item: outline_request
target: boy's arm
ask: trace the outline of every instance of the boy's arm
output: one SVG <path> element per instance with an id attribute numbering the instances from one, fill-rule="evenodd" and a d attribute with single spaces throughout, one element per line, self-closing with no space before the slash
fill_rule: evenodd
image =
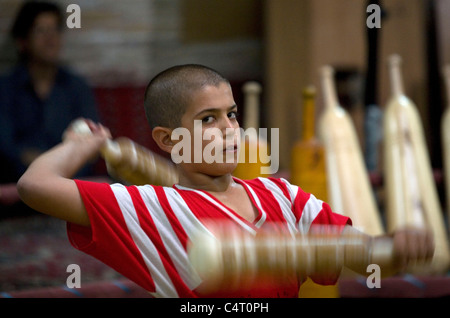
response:
<path id="1" fill-rule="evenodd" d="M 109 131 L 101 125 L 97 125 L 92 122 L 88 122 L 93 135 L 77 135 L 69 128 L 66 132 L 64 142 L 58 145 L 41 155 L 32 163 L 24 174 L 19 180 L 17 185 L 19 194 L 22 200 L 29 206 L 38 211 L 76 224 L 90 226 L 89 218 L 76 184 L 71 178 L 90 160 L 98 154 L 99 150 L 110 136 Z"/>

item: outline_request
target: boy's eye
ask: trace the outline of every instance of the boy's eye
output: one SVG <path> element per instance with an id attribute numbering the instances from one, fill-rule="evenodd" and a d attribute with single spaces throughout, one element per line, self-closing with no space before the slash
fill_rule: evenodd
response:
<path id="1" fill-rule="evenodd" d="M 236 119 L 238 117 L 238 113 L 235 111 L 233 111 L 229 113 L 228 116 L 230 119 Z"/>
<path id="2" fill-rule="evenodd" d="M 207 116 L 203 118 L 202 121 L 204 123 L 209 124 L 207 123 L 212 123 L 214 119 L 214 117 L 212 116 Z"/>

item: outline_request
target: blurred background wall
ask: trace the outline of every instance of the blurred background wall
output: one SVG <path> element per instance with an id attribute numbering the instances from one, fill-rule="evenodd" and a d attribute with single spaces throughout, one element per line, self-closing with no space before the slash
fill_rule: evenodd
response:
<path id="1" fill-rule="evenodd" d="M 262 62 L 261 16 L 262 2 L 257 0 L 247 0 L 243 1 L 229 0 L 206 1 L 202 0 L 134 0 L 122 1 L 100 0 L 56 0 L 64 10 L 71 3 L 77 3 L 81 9 L 81 29 L 66 29 L 64 59 L 80 72 L 89 77 L 94 85 L 119 85 L 125 83 L 146 84 L 155 73 L 175 64 L 186 63 L 201 63 L 210 65 L 222 71 L 232 79 L 261 78 Z M 7 50 L 2 50 L 0 64 L 2 70 L 9 66 L 15 55 L 8 38 L 8 33 L 12 19 L 23 1 L 17 0 L 1 0 L 0 5 L 0 44 Z"/>
<path id="2" fill-rule="evenodd" d="M 311 84 L 318 86 L 318 68 L 327 63 L 341 70 L 355 74 L 361 82 L 355 94 L 360 97 L 350 109 L 358 130 L 362 135 L 363 99 L 363 82 L 367 64 L 366 22 L 368 1 L 360 0 L 137 0 L 120 1 L 100 0 L 56 0 L 65 9 L 69 3 L 77 3 L 81 9 L 81 29 L 67 29 L 65 35 L 64 60 L 97 87 L 113 87 L 126 85 L 143 86 L 158 72 L 174 64 L 187 63 L 201 63 L 217 69 L 238 86 L 246 80 L 257 80 L 263 83 L 261 126 L 280 128 L 280 160 L 282 169 L 288 169 L 290 148 L 301 133 L 301 89 Z M 385 64 L 388 54 L 397 53 L 403 57 L 403 73 L 406 92 L 416 103 L 423 118 L 434 166 L 439 166 L 440 146 L 435 123 L 441 113 L 445 102 L 442 97 L 430 105 L 430 61 L 429 46 L 430 35 L 428 6 L 432 3 L 435 8 L 436 17 L 437 65 L 450 61 L 450 1 L 444 0 L 382 0 L 383 16 L 379 37 L 377 80 L 377 100 L 381 107 L 388 101 L 389 87 Z M 14 49 L 8 37 L 8 32 L 14 16 L 22 2 L 18 0 L 1 0 L 0 5 L 0 72 L 9 68 L 14 60 Z M 317 112 L 321 111 L 321 95 L 319 94 Z M 439 80 L 434 72 L 434 88 Z"/>

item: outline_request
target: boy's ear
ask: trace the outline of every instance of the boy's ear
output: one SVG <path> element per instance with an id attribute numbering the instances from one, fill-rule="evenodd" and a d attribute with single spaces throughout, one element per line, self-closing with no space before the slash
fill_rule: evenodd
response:
<path id="1" fill-rule="evenodd" d="M 175 144 L 171 139 L 172 129 L 165 127 L 161 127 L 159 126 L 152 129 L 152 136 L 155 141 L 160 148 L 164 151 L 170 153 L 171 153 L 172 149 Z"/>

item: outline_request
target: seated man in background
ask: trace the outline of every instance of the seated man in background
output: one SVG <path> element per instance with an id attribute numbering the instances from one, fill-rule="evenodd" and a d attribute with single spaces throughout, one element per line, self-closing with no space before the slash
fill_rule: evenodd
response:
<path id="1" fill-rule="evenodd" d="M 34 159 L 43 152 L 60 142 L 63 131 L 71 121 L 79 117 L 84 117 L 98 119 L 97 111 L 93 92 L 84 79 L 62 66 L 60 60 L 60 56 L 64 23 L 64 18 L 59 8 L 52 3 L 38 2 L 27 2 L 21 7 L 12 27 L 11 34 L 16 45 L 19 59 L 17 64 L 11 71 L 0 78 L 0 183 L 11 185 L 15 183 Z M 3 196 L 0 188 L 0 209 L 2 204 L 11 204 L 13 193 L 8 193 L 9 203 L 6 198 L 7 187 L 3 187 Z M 86 167 L 79 176 L 86 176 L 92 174 L 91 167 Z"/>

